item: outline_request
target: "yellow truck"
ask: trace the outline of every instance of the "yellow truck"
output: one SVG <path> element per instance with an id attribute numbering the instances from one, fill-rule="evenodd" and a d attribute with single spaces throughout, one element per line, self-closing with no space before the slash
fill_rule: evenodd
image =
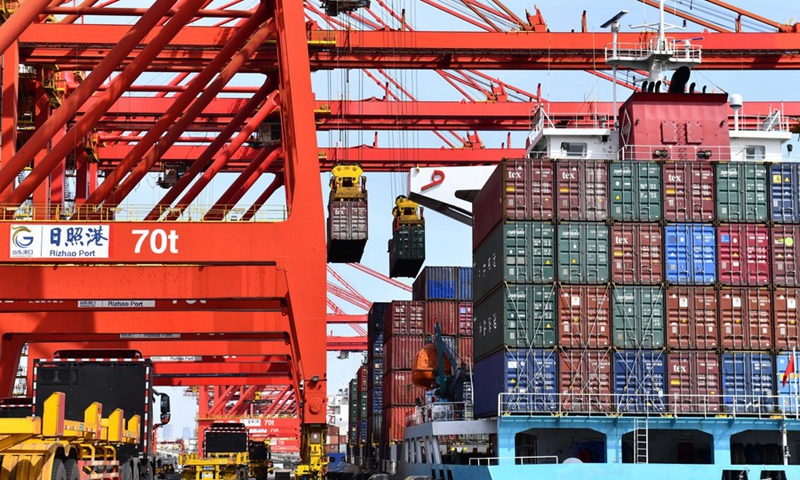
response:
<path id="1" fill-rule="evenodd" d="M 206 431 L 202 448 L 203 454 L 202 458 L 196 453 L 180 455 L 180 462 L 183 468 L 182 476 L 183 480 L 248 480 L 249 472 L 249 439 L 246 427 L 240 423 L 214 423 Z"/>

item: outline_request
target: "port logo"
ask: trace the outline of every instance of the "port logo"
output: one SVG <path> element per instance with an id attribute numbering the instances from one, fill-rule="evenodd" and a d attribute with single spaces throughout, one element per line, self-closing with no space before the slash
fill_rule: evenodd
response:
<path id="1" fill-rule="evenodd" d="M 12 228 L 12 244 L 20 249 L 25 249 L 31 246 L 34 241 L 34 237 L 29 234 L 31 234 L 31 230 L 25 226 L 17 226 Z"/>

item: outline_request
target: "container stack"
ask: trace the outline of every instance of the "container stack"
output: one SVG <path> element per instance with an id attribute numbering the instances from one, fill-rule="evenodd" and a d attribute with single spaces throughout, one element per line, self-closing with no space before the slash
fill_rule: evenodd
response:
<path id="1" fill-rule="evenodd" d="M 376 457 L 379 452 L 379 448 L 381 444 L 383 392 L 383 365 L 384 351 L 383 322 L 384 316 L 390 304 L 383 302 L 374 302 L 371 307 L 368 316 L 367 387 L 368 396 L 367 403 L 367 443 L 372 457 Z"/>
<path id="2" fill-rule="evenodd" d="M 348 388 L 348 420 L 347 443 L 347 453 L 350 463 L 355 463 L 355 458 L 360 455 L 358 451 L 358 440 L 357 436 L 358 422 L 358 380 L 355 378 L 350 380 Z"/>
<path id="3" fill-rule="evenodd" d="M 774 393 L 797 393 L 798 381 L 789 360 L 798 343 L 797 289 L 800 285 L 800 251 L 794 239 L 800 239 L 800 173 L 796 164 L 724 163 L 523 159 L 505 160 L 474 201 L 475 386 L 481 394 L 475 401 L 476 416 L 497 415 L 499 392 L 508 393 L 502 410 L 532 412 L 558 409 L 576 412 L 615 411 L 619 412 L 748 413 L 798 409 L 787 394 L 775 406 Z"/>
<path id="4" fill-rule="evenodd" d="M 358 396 L 357 409 L 358 407 L 356 436 L 358 456 L 363 459 L 367 453 L 367 403 L 368 399 L 367 390 L 367 365 L 362 365 L 357 372 L 357 392 Z"/>
<path id="5" fill-rule="evenodd" d="M 411 373 L 415 356 L 424 346 L 425 311 L 423 302 L 415 301 L 392 301 L 384 315 L 383 329 L 384 341 L 382 400 L 383 415 L 382 420 L 382 445 L 386 446 L 394 442 L 402 442 L 407 419 L 413 412 L 417 399 L 422 398 L 424 391 L 412 384 Z"/>

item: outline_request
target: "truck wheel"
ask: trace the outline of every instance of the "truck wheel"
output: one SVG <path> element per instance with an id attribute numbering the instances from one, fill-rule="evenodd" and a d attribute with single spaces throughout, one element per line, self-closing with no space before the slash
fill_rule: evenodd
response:
<path id="1" fill-rule="evenodd" d="M 66 474 L 66 480 L 80 480 L 80 471 L 77 460 L 70 458 L 63 461 Z"/>
<path id="2" fill-rule="evenodd" d="M 130 462 L 126 462 L 120 466 L 119 471 L 120 476 L 120 480 L 133 480 L 132 475 L 132 468 Z"/>
<path id="3" fill-rule="evenodd" d="M 53 459 L 52 473 L 51 480 L 67 480 L 67 475 L 64 463 L 61 459 Z"/>

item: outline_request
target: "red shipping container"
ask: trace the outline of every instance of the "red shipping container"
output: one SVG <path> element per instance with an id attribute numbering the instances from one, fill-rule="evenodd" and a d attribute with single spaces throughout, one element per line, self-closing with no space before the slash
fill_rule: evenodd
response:
<path id="1" fill-rule="evenodd" d="M 711 164 L 694 162 L 688 163 L 679 162 L 663 164 L 664 206 L 663 214 L 665 220 L 672 222 L 712 222 L 715 217 L 715 201 L 714 194 L 715 188 L 713 167 Z"/>
<path id="2" fill-rule="evenodd" d="M 555 203 L 554 164 L 551 160 L 528 159 L 506 159 L 497 168 L 473 201 L 473 249 L 478 247 L 500 221 L 539 220 L 550 220 L 554 218 Z"/>
<path id="3" fill-rule="evenodd" d="M 562 286 L 559 290 L 558 320 L 559 324 L 559 345 L 565 348 L 604 348 L 611 346 L 611 327 L 610 294 L 608 287 L 568 286 Z"/>
<path id="4" fill-rule="evenodd" d="M 425 323 L 424 304 L 420 301 L 392 301 L 384 316 L 384 334 L 387 338 L 393 335 L 416 335 L 423 334 Z"/>
<path id="5" fill-rule="evenodd" d="M 459 301 L 427 301 L 424 303 L 425 313 L 425 333 L 431 335 L 435 333 L 435 325 L 438 321 L 442 335 L 456 335 L 458 330 Z"/>
<path id="6" fill-rule="evenodd" d="M 724 285 L 765 286 L 771 282 L 770 241 L 769 229 L 765 226 L 750 224 L 734 224 L 720 226 L 717 230 L 719 269 L 719 281 Z"/>
<path id="7" fill-rule="evenodd" d="M 412 383 L 412 371 L 393 371 L 383 376 L 383 392 L 382 403 L 384 408 L 395 406 L 414 406 L 418 398 L 424 399 L 424 390 Z"/>
<path id="8" fill-rule="evenodd" d="M 608 216 L 607 209 L 608 187 L 608 164 L 598 161 L 576 160 L 560 160 L 557 164 L 556 170 L 557 198 L 557 217 L 562 220 L 585 221 L 605 221 Z"/>
<path id="9" fill-rule="evenodd" d="M 472 365 L 473 361 L 473 337 L 459 337 L 457 340 L 457 345 L 458 350 L 457 354 L 460 362 L 462 362 L 466 365 Z"/>
<path id="10" fill-rule="evenodd" d="M 458 309 L 458 335 L 472 336 L 473 332 L 473 302 L 459 302 Z"/>
<path id="11" fill-rule="evenodd" d="M 367 367 L 363 365 L 357 370 L 357 390 L 359 394 L 367 391 Z"/>
<path id="12" fill-rule="evenodd" d="M 627 223 L 614 225 L 611 230 L 612 255 L 613 259 L 611 267 L 612 282 L 620 284 L 653 285 L 661 283 L 663 278 L 663 261 L 662 230 L 660 226 L 651 224 L 635 224 Z"/>
<path id="13" fill-rule="evenodd" d="M 800 314 L 797 307 L 800 294 L 800 290 L 796 289 L 776 289 L 773 295 L 773 302 L 775 329 L 775 347 L 779 350 L 788 350 L 800 348 Z"/>
<path id="14" fill-rule="evenodd" d="M 718 412 L 720 408 L 721 383 L 720 358 L 717 353 L 704 351 L 675 351 L 667 354 L 667 382 L 669 411 L 701 413 L 710 412 Z"/>
<path id="15" fill-rule="evenodd" d="M 796 225 L 777 225 L 772 228 L 772 243 L 773 281 L 776 285 L 788 287 L 793 287 L 800 286 L 800 226 Z"/>
<path id="16" fill-rule="evenodd" d="M 704 350 L 717 349 L 719 337 L 719 325 L 717 309 L 717 292 L 711 287 L 671 287 L 666 291 L 665 315 L 667 324 L 666 337 L 666 346 L 670 348 L 692 350 L 690 349 Z"/>
<path id="17" fill-rule="evenodd" d="M 614 409 L 613 380 L 612 375 L 613 353 L 609 350 L 566 349 L 559 352 L 559 385 L 558 390 L 561 395 L 561 408 L 568 411 L 585 412 L 610 411 Z"/>
<path id="18" fill-rule="evenodd" d="M 419 351 L 424 347 L 424 335 L 417 335 L 415 336 L 394 336 L 386 340 L 384 347 L 384 355 L 383 372 L 385 374 L 394 370 L 412 370 L 414 359 Z"/>
<path id="19" fill-rule="evenodd" d="M 382 439 L 383 444 L 402 442 L 404 438 L 404 431 L 410 417 L 414 415 L 415 407 L 391 407 L 383 410 L 382 428 L 383 432 Z"/>
<path id="20" fill-rule="evenodd" d="M 773 327 L 771 313 L 771 294 L 767 289 L 747 288 L 731 288 L 720 290 L 719 299 L 721 342 L 721 348 L 735 350 L 768 350 L 772 348 Z"/>

